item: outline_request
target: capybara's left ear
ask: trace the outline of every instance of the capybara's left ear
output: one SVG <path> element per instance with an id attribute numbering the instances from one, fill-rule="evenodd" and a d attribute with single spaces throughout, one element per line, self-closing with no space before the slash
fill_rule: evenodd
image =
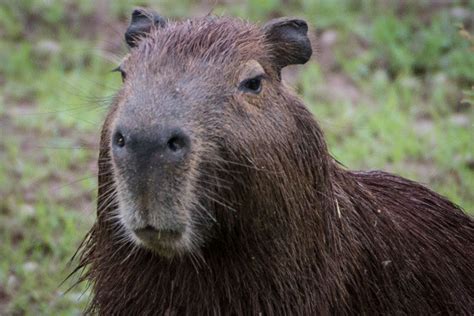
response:
<path id="1" fill-rule="evenodd" d="M 262 27 L 267 40 L 270 44 L 272 48 L 272 56 L 278 71 L 285 66 L 293 64 L 304 64 L 309 60 L 312 54 L 312 50 L 311 43 L 307 35 L 308 29 L 307 23 L 301 19 L 284 17 L 271 20 Z"/>
<path id="2" fill-rule="evenodd" d="M 158 14 L 155 11 L 147 10 L 143 8 L 137 8 L 132 12 L 131 21 L 125 33 L 125 39 L 128 46 L 132 48 L 138 45 L 141 39 L 146 36 L 150 32 L 153 27 L 164 27 L 166 24 L 165 20 Z"/>

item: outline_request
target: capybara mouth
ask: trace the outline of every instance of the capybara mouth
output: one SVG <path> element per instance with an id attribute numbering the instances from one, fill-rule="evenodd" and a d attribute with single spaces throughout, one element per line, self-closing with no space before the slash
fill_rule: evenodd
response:
<path id="1" fill-rule="evenodd" d="M 134 235 L 144 247 L 156 252 L 162 255 L 169 257 L 178 252 L 183 241 L 185 232 L 185 229 L 159 229 L 150 225 L 148 225 L 142 228 L 135 229 L 132 231 Z"/>
<path id="2" fill-rule="evenodd" d="M 152 242 L 150 243 L 159 242 L 172 242 L 180 239 L 184 231 L 176 230 L 168 230 L 158 229 L 148 224 L 146 227 L 133 230 L 133 233 L 141 240 L 145 242 Z"/>

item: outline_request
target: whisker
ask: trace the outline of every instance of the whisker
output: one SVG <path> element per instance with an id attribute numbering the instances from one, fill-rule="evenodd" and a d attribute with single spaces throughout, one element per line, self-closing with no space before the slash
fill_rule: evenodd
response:
<path id="1" fill-rule="evenodd" d="M 199 179 L 198 182 L 200 182 L 204 184 L 209 184 L 207 185 L 215 186 L 219 188 L 223 188 L 228 190 L 232 189 L 229 186 L 218 183 L 215 183 L 203 180 L 204 179 Z"/>
<path id="2" fill-rule="evenodd" d="M 273 174 L 280 174 L 284 172 L 281 172 L 271 171 L 267 169 L 264 169 L 254 165 L 250 165 L 239 162 L 228 160 L 227 160 L 223 158 L 218 158 L 214 157 L 214 161 L 208 160 L 202 160 L 202 161 L 207 163 L 211 163 L 222 162 L 220 163 L 235 165 L 254 170 L 261 172 Z"/>
<path id="3" fill-rule="evenodd" d="M 53 188 L 53 191 L 59 191 L 59 190 L 64 188 L 78 183 L 89 179 L 96 178 L 96 175 L 89 175 L 89 176 L 81 178 L 65 184 L 59 186 L 55 188 Z"/>
<path id="4" fill-rule="evenodd" d="M 215 180 L 220 183 L 221 182 L 223 182 L 229 185 L 232 185 L 233 183 L 232 181 L 221 178 L 217 176 L 202 172 L 200 173 L 206 178 L 214 179 Z"/>
<path id="5" fill-rule="evenodd" d="M 61 149 L 68 150 L 99 150 L 99 147 L 95 147 L 79 146 L 44 146 L 36 145 L 33 147 L 41 149 L 56 149 L 63 150 Z"/>
<path id="6" fill-rule="evenodd" d="M 213 222 L 217 223 L 217 221 L 215 217 L 211 215 L 211 214 L 200 202 L 196 202 L 196 204 L 200 209 L 204 211 L 209 218 L 212 219 Z"/>
<path id="7" fill-rule="evenodd" d="M 80 106 L 74 107 L 68 109 L 49 111 L 39 112 L 21 113 L 21 116 L 40 115 L 46 115 L 62 113 L 69 112 L 74 112 L 80 110 L 87 109 L 91 109 L 100 108 L 104 106 L 102 105 L 84 105 Z"/>
<path id="8" fill-rule="evenodd" d="M 238 212 L 235 209 L 228 205 L 224 202 L 221 201 L 216 198 L 212 197 L 210 194 L 214 193 L 211 191 L 209 191 L 203 187 L 196 185 L 196 186 L 201 192 L 204 196 L 206 198 L 207 198 L 212 201 L 234 212 Z"/>

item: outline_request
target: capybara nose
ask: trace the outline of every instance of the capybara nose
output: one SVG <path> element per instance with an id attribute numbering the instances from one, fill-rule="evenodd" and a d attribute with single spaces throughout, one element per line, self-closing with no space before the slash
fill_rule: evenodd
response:
<path id="1" fill-rule="evenodd" d="M 190 150 L 191 146 L 190 138 L 181 128 L 151 129 L 149 131 L 129 130 L 123 127 L 117 127 L 112 137 L 112 146 L 114 158 L 118 160 L 127 159 L 128 163 L 132 157 L 136 162 L 145 163 L 152 163 L 153 161 L 160 160 L 160 162 L 178 162 L 182 160 Z"/>

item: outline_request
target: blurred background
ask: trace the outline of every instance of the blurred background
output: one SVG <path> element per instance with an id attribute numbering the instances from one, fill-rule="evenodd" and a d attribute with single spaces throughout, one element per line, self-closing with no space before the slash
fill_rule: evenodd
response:
<path id="1" fill-rule="evenodd" d="M 258 22 L 285 15 L 304 17 L 311 25 L 310 34 L 316 49 L 312 62 L 285 70 L 284 78 L 304 99 L 324 129 L 332 154 L 347 167 L 353 169 L 384 169 L 421 182 L 448 197 L 472 214 L 474 210 L 474 89 L 474 1 L 438 0 L 426 1 L 352 0 L 263 0 L 245 3 L 233 0 L 219 1 L 142 1 L 108 0 L 86 1 L 32 0 L 0 0 L 0 298 L 0 315 L 79 315 L 88 297 L 84 284 L 64 293 L 74 280 L 61 284 L 73 267 L 68 262 L 95 218 L 97 157 L 100 127 L 114 92 L 120 87 L 120 74 L 110 72 L 127 52 L 123 36 L 132 8 L 139 5 L 152 7 L 164 16 L 177 19 L 209 14 L 232 15 Z"/>

